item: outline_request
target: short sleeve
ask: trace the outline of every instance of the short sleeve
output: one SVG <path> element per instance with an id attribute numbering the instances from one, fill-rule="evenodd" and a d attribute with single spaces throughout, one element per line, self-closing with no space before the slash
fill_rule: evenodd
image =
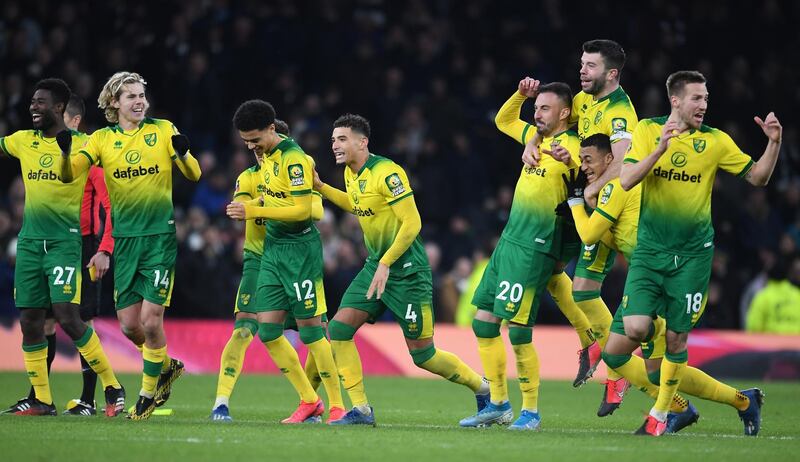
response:
<path id="1" fill-rule="evenodd" d="M 619 102 L 608 109 L 604 117 L 605 123 L 609 125 L 605 128 L 612 144 L 621 140 L 631 140 L 638 121 L 636 114 L 632 107 L 626 102 Z"/>
<path id="2" fill-rule="evenodd" d="M 291 196 L 299 196 L 311 194 L 313 181 L 313 165 L 310 157 L 306 155 L 301 151 L 293 149 L 285 153 L 283 157 L 282 162 L 288 177 L 288 188 Z"/>
<path id="3" fill-rule="evenodd" d="M 648 135 L 648 129 L 650 124 L 646 123 L 639 123 L 633 133 L 631 143 L 625 156 L 623 162 L 626 163 L 637 163 L 643 159 L 652 152 L 653 145 L 654 140 Z"/>
<path id="4" fill-rule="evenodd" d="M 13 157 L 18 158 L 18 153 L 21 146 L 23 142 L 23 132 L 19 131 L 5 137 L 0 137 L 0 148 L 7 154 Z"/>
<path id="5" fill-rule="evenodd" d="M 719 167 L 724 170 L 737 176 L 742 177 L 748 173 L 752 167 L 753 161 L 751 157 L 743 152 L 727 134 L 721 131 L 717 131 L 716 136 L 717 147 L 720 151 L 719 160 Z"/>
<path id="6" fill-rule="evenodd" d="M 577 95 L 572 99 L 572 103 L 570 117 L 568 122 L 570 126 L 578 124 L 579 118 L 579 111 L 581 103 L 579 95 Z"/>
<path id="7" fill-rule="evenodd" d="M 603 187 L 598 196 L 597 205 L 595 211 L 612 223 L 616 222 L 623 210 L 626 202 L 627 192 L 613 182 L 609 182 Z"/>
<path id="8" fill-rule="evenodd" d="M 388 204 L 392 205 L 414 194 L 413 193 L 406 173 L 398 164 L 392 163 L 381 170 L 379 177 L 379 190 Z"/>
<path id="9" fill-rule="evenodd" d="M 253 199 L 252 190 L 252 175 L 250 175 L 248 171 L 244 171 L 237 178 L 233 195 L 233 200 L 246 200 Z"/>

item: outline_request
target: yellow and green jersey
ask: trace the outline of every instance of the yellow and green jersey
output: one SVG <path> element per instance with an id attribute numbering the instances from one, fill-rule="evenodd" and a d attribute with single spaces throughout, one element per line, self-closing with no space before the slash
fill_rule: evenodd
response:
<path id="1" fill-rule="evenodd" d="M 566 189 L 561 174 L 569 174 L 570 168 L 548 155 L 543 154 L 538 167 L 524 166 L 517 183 L 508 222 L 501 236 L 515 243 L 541 252 L 550 253 L 556 252 L 561 239 L 563 221 L 556 218 L 555 207 L 566 199 Z M 496 124 L 501 131 L 523 145 L 536 134 L 536 127 L 519 119 L 520 109 L 527 98 L 515 92 L 499 110 L 496 119 Z M 580 163 L 579 155 L 580 141 L 576 133 L 569 130 L 542 139 L 538 147 L 540 152 L 545 149 L 550 151 L 552 144 L 559 144 L 568 150 L 572 157 L 577 175 L 577 167 Z"/>
<path id="2" fill-rule="evenodd" d="M 686 256 L 701 254 L 713 246 L 714 233 L 711 220 L 711 192 L 718 167 L 740 177 L 746 175 L 753 163 L 749 155 L 743 153 L 728 135 L 722 131 L 704 125 L 698 130 L 692 129 L 672 138 L 666 151 L 655 164 L 642 181 L 641 211 L 638 234 L 638 246 Z M 648 156 L 656 149 L 667 116 L 642 120 L 635 130 L 632 143 L 624 160 L 625 163 L 636 163 Z"/>
<path id="3" fill-rule="evenodd" d="M 358 172 L 354 172 L 349 168 L 345 168 L 344 179 L 352 213 L 358 218 L 368 252 L 367 264 L 376 265 L 394 242 L 402 224 L 390 207 L 414 194 L 404 169 L 390 159 L 371 153 L 365 164 Z M 421 238 L 417 236 L 411 245 L 390 267 L 390 275 L 400 277 L 422 270 L 429 269 L 429 264 Z"/>
<path id="4" fill-rule="evenodd" d="M 0 139 L 0 148 L 9 155 L 19 159 L 25 188 L 25 202 L 23 216 L 23 224 L 19 236 L 32 239 L 80 239 L 80 211 L 88 170 L 80 175 L 76 176 L 71 183 L 63 184 L 60 178 L 61 151 L 55 138 L 44 138 L 40 130 L 21 130 Z M 88 138 L 85 134 L 72 130 L 72 156 L 76 155 Z"/>
<path id="5" fill-rule="evenodd" d="M 641 193 L 641 185 L 637 185 L 628 192 L 621 187 L 619 178 L 615 178 L 604 186 L 598 196 L 597 206 L 594 211 L 612 223 L 610 230 L 613 238 L 613 247 L 622 253 L 628 262 L 637 243 L 637 231 L 640 213 Z"/>
<path id="6" fill-rule="evenodd" d="M 172 146 L 171 137 L 178 132 L 172 123 L 166 120 L 145 118 L 135 130 L 125 132 L 119 125 L 102 128 L 94 132 L 80 152 L 88 156 L 91 162 L 102 165 L 112 207 L 113 237 L 135 237 L 175 232 L 172 192 L 172 165 L 177 155 Z"/>
<path id="7" fill-rule="evenodd" d="M 233 196 L 234 201 L 246 202 L 260 197 L 266 193 L 266 186 L 263 181 L 263 177 L 260 165 L 256 165 L 245 170 L 238 176 Z M 266 233 L 266 226 L 267 220 L 264 218 L 258 218 L 245 221 L 245 238 L 244 249 L 259 255 L 263 255 L 263 250 Z M 314 206 L 319 206 L 321 211 L 322 205 L 322 196 L 314 190 L 313 195 Z"/>
<path id="8" fill-rule="evenodd" d="M 264 187 L 264 207 L 286 207 L 295 205 L 294 197 L 312 194 L 314 162 L 292 138 L 279 135 L 281 141 L 272 151 L 264 154 L 261 167 L 261 175 Z M 319 234 L 311 219 L 291 222 L 270 219 L 266 220 L 266 239 L 271 241 L 292 240 L 313 236 Z"/>
<path id="9" fill-rule="evenodd" d="M 609 136 L 612 144 L 623 139 L 630 139 L 638 121 L 636 113 L 630 99 L 621 86 L 613 92 L 599 99 L 595 100 L 594 96 L 581 91 L 573 99 L 570 123 L 577 124 L 577 131 L 581 140 L 598 133 L 604 134 Z"/>
<path id="10" fill-rule="evenodd" d="M 266 193 L 266 186 L 263 181 L 263 177 L 261 173 L 259 164 L 247 169 L 240 174 L 237 179 L 233 197 L 233 201 L 248 201 L 259 197 Z M 250 251 L 259 255 L 263 254 L 264 241 L 266 234 L 266 219 L 262 218 L 257 218 L 250 220 L 245 220 L 245 237 L 244 250 Z"/>

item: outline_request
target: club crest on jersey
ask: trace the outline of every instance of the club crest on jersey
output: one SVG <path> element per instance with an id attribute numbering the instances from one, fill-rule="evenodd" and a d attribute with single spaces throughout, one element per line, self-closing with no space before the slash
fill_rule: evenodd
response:
<path id="1" fill-rule="evenodd" d="M 157 134 L 155 133 L 144 134 L 144 140 L 147 145 L 151 147 L 155 145 L 157 141 Z"/>
<path id="2" fill-rule="evenodd" d="M 240 299 L 240 303 L 243 305 L 247 305 L 250 303 L 251 295 L 249 294 L 241 294 Z"/>
<path id="3" fill-rule="evenodd" d="M 304 184 L 303 168 L 301 164 L 293 164 L 288 167 L 288 171 L 291 184 L 291 186 L 300 186 Z"/>
<path id="4" fill-rule="evenodd" d="M 395 197 L 405 192 L 405 188 L 402 181 L 397 173 L 393 173 L 385 178 L 385 181 L 393 197 Z"/>
<path id="5" fill-rule="evenodd" d="M 42 168 L 51 168 L 54 162 L 53 156 L 50 154 L 45 154 L 40 157 L 39 163 Z"/>
<path id="6" fill-rule="evenodd" d="M 613 118 L 611 123 L 612 129 L 613 132 L 626 131 L 627 131 L 627 123 L 626 119 L 622 118 Z"/>
<path id="7" fill-rule="evenodd" d="M 141 154 L 139 151 L 135 150 L 130 150 L 132 151 L 128 151 L 125 155 L 125 160 L 130 164 L 137 164 L 140 162 L 141 158 Z"/>
<path id="8" fill-rule="evenodd" d="M 695 150 L 697 153 L 701 153 L 705 150 L 706 146 L 706 141 L 703 139 L 694 139 L 693 142 L 693 146 Z"/>
<path id="9" fill-rule="evenodd" d="M 595 125 L 599 125 L 602 120 L 603 113 L 601 112 L 603 111 L 598 111 L 594 119 L 594 123 Z"/>
<path id="10" fill-rule="evenodd" d="M 613 189 L 613 184 L 607 184 L 603 189 L 599 201 L 600 199 L 600 204 L 604 204 L 603 205 L 607 204 L 611 196 Z"/>
<path id="11" fill-rule="evenodd" d="M 684 167 L 687 163 L 687 155 L 681 152 L 675 152 L 671 157 L 671 161 L 674 166 L 679 168 Z"/>
<path id="12" fill-rule="evenodd" d="M 359 184 L 358 182 L 359 187 L 359 191 L 362 193 L 366 192 L 365 191 L 366 186 L 367 182 L 366 180 L 359 180 Z"/>

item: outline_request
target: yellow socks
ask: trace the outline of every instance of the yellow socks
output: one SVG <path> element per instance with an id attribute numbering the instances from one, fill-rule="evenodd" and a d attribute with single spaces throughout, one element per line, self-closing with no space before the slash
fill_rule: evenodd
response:
<path id="1" fill-rule="evenodd" d="M 595 340 L 594 336 L 591 331 L 591 325 L 586 315 L 573 300 L 572 289 L 572 280 L 563 272 L 558 274 L 552 275 L 548 282 L 547 287 L 548 291 L 560 310 L 568 320 L 575 330 L 578 335 L 581 344 L 581 348 L 585 348 L 592 344 Z"/>
<path id="2" fill-rule="evenodd" d="M 682 353 L 674 354 L 667 353 L 662 361 L 660 373 L 661 373 L 658 398 L 650 414 L 661 421 L 665 421 L 667 413 L 674 396 L 679 388 L 681 380 L 686 370 L 688 358 L 688 353 L 685 349 Z"/>
<path id="3" fill-rule="evenodd" d="M 319 387 L 322 383 L 321 377 L 320 377 L 313 354 L 308 350 L 304 367 L 304 371 L 313 389 L 317 391 Z"/>
<path id="4" fill-rule="evenodd" d="M 617 373 L 626 379 L 634 386 L 654 399 L 658 399 L 659 391 L 658 378 L 652 379 L 649 373 L 647 373 L 645 361 L 641 357 L 634 355 L 614 355 L 603 352 L 603 359 L 605 363 Z M 688 403 L 684 398 L 676 393 L 670 403 L 669 411 L 674 412 L 682 412 L 687 408 Z M 660 372 L 654 375 L 660 376 Z"/>
<path id="5" fill-rule="evenodd" d="M 472 324 L 473 330 L 475 332 L 479 348 L 479 353 L 484 370 L 485 377 L 490 381 L 491 401 L 495 404 L 500 404 L 508 401 L 508 389 L 506 375 L 506 354 L 504 345 L 499 332 L 500 325 L 475 319 Z"/>
<path id="6" fill-rule="evenodd" d="M 108 359 L 101 345 L 99 338 L 92 327 L 87 327 L 86 331 L 82 337 L 73 342 L 85 360 L 100 379 L 104 389 L 109 386 L 116 388 L 121 388 Z"/>
<path id="7" fill-rule="evenodd" d="M 314 403 L 318 401 L 319 397 L 311 386 L 300 364 L 297 352 L 283 334 L 283 325 L 275 323 L 260 323 L 259 328 L 259 336 L 276 365 L 287 378 L 303 402 L 310 403 Z"/>
<path id="8" fill-rule="evenodd" d="M 573 297 L 577 305 L 588 319 L 595 338 L 603 348 L 607 341 L 611 325 L 613 318 L 609 310 L 600 296 L 600 290 L 594 291 L 573 291 Z"/>
<path id="9" fill-rule="evenodd" d="M 258 328 L 258 322 L 252 319 L 240 319 L 235 322 L 234 329 L 221 355 L 217 389 L 216 394 L 218 402 L 214 405 L 215 409 L 220 404 L 226 405 L 241 372 L 246 352 Z"/>
<path id="10" fill-rule="evenodd" d="M 151 398 L 154 396 L 158 380 L 162 370 L 162 365 L 166 357 L 166 353 L 167 349 L 166 345 L 160 348 L 153 349 L 144 344 L 143 349 L 143 370 L 142 387 L 139 395 Z"/>
<path id="11" fill-rule="evenodd" d="M 464 385 L 470 388 L 474 393 L 480 390 L 482 382 L 481 376 L 479 375 L 467 365 L 456 355 L 443 350 L 436 349 L 432 343 L 430 346 L 420 349 L 409 351 L 412 357 L 414 362 L 417 366 L 430 372 L 438 375 L 452 382 Z"/>
<path id="12" fill-rule="evenodd" d="M 529 328 L 517 328 L 511 327 L 509 330 L 509 338 L 515 353 L 519 384 L 522 396 L 522 405 L 521 409 L 533 412 L 538 412 L 538 394 L 540 382 L 539 373 L 540 365 L 538 355 L 532 342 L 532 330 Z"/>
<path id="13" fill-rule="evenodd" d="M 354 407 L 361 408 L 368 406 L 368 401 L 364 387 L 362 365 L 359 354 L 353 339 L 356 329 L 351 326 L 333 319 L 328 325 L 328 329 L 339 375 L 342 383 L 347 392 Z"/>
<path id="14" fill-rule="evenodd" d="M 310 354 L 313 358 L 320 378 L 327 394 L 330 408 L 335 407 L 344 408 L 339 378 L 330 343 L 324 335 L 324 331 L 320 325 L 312 328 L 304 327 L 300 327 L 300 335 L 301 339 L 308 349 Z M 309 330 L 313 336 L 314 340 L 309 339 Z"/>
<path id="15" fill-rule="evenodd" d="M 53 401 L 49 384 L 49 380 L 47 368 L 47 354 L 48 350 L 47 343 L 41 343 L 30 345 L 22 345 L 25 367 L 30 381 L 35 391 L 36 399 L 46 404 L 52 404 Z"/>
<path id="16" fill-rule="evenodd" d="M 741 411 L 746 410 L 749 406 L 750 402 L 748 397 L 744 395 L 734 388 L 728 385 L 718 381 L 699 369 L 692 367 L 686 367 L 683 378 L 680 384 L 680 390 L 686 393 L 705 399 L 727 404 Z"/>

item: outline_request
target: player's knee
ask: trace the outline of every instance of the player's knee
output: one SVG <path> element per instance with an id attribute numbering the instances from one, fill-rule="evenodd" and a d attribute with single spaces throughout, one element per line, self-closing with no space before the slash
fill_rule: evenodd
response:
<path id="1" fill-rule="evenodd" d="M 495 338 L 500 336 L 500 324 L 483 321 L 477 319 L 473 319 L 472 326 L 473 331 L 477 337 L 482 338 Z"/>
<path id="2" fill-rule="evenodd" d="M 160 317 L 156 316 L 150 316 L 144 317 L 143 315 L 142 323 L 142 327 L 144 331 L 145 336 L 150 337 L 148 336 L 156 335 L 163 331 L 163 321 Z"/>
<path id="3" fill-rule="evenodd" d="M 355 328 L 349 325 L 334 319 L 330 321 L 328 328 L 329 333 L 331 341 L 348 341 L 352 340 L 356 332 Z"/>
<path id="4" fill-rule="evenodd" d="M 258 334 L 261 341 L 265 343 L 273 341 L 279 339 L 283 334 L 283 325 L 276 323 L 260 323 L 258 329 Z"/>
<path id="5" fill-rule="evenodd" d="M 246 318 L 241 319 L 237 319 L 234 324 L 234 330 L 241 330 L 245 334 L 249 332 L 249 336 L 255 336 L 258 331 L 258 322 L 254 319 Z"/>
<path id="6" fill-rule="evenodd" d="M 528 344 L 532 343 L 532 328 L 522 327 L 509 327 L 509 340 L 512 345 L 519 345 Z"/>
<path id="7" fill-rule="evenodd" d="M 20 320 L 20 329 L 24 337 L 29 338 L 33 336 L 44 336 L 44 317 L 36 316 L 28 312 L 32 310 L 23 310 Z"/>
<path id="8" fill-rule="evenodd" d="M 305 345 L 309 345 L 320 340 L 325 337 L 325 332 L 321 326 L 300 326 L 298 329 L 300 339 Z"/>
<path id="9" fill-rule="evenodd" d="M 420 367 L 434 356 L 437 351 L 432 343 L 425 347 L 418 349 L 411 350 L 410 354 L 415 365 Z"/>
<path id="10" fill-rule="evenodd" d="M 640 343 L 646 342 L 647 337 L 650 332 L 650 328 L 653 324 L 647 325 L 634 324 L 632 325 L 625 325 L 625 335 L 630 339 L 635 342 Z"/>
<path id="11" fill-rule="evenodd" d="M 619 368 L 625 364 L 630 360 L 631 356 L 630 354 L 613 354 L 603 351 L 601 355 L 603 360 L 610 368 L 615 369 Z"/>

